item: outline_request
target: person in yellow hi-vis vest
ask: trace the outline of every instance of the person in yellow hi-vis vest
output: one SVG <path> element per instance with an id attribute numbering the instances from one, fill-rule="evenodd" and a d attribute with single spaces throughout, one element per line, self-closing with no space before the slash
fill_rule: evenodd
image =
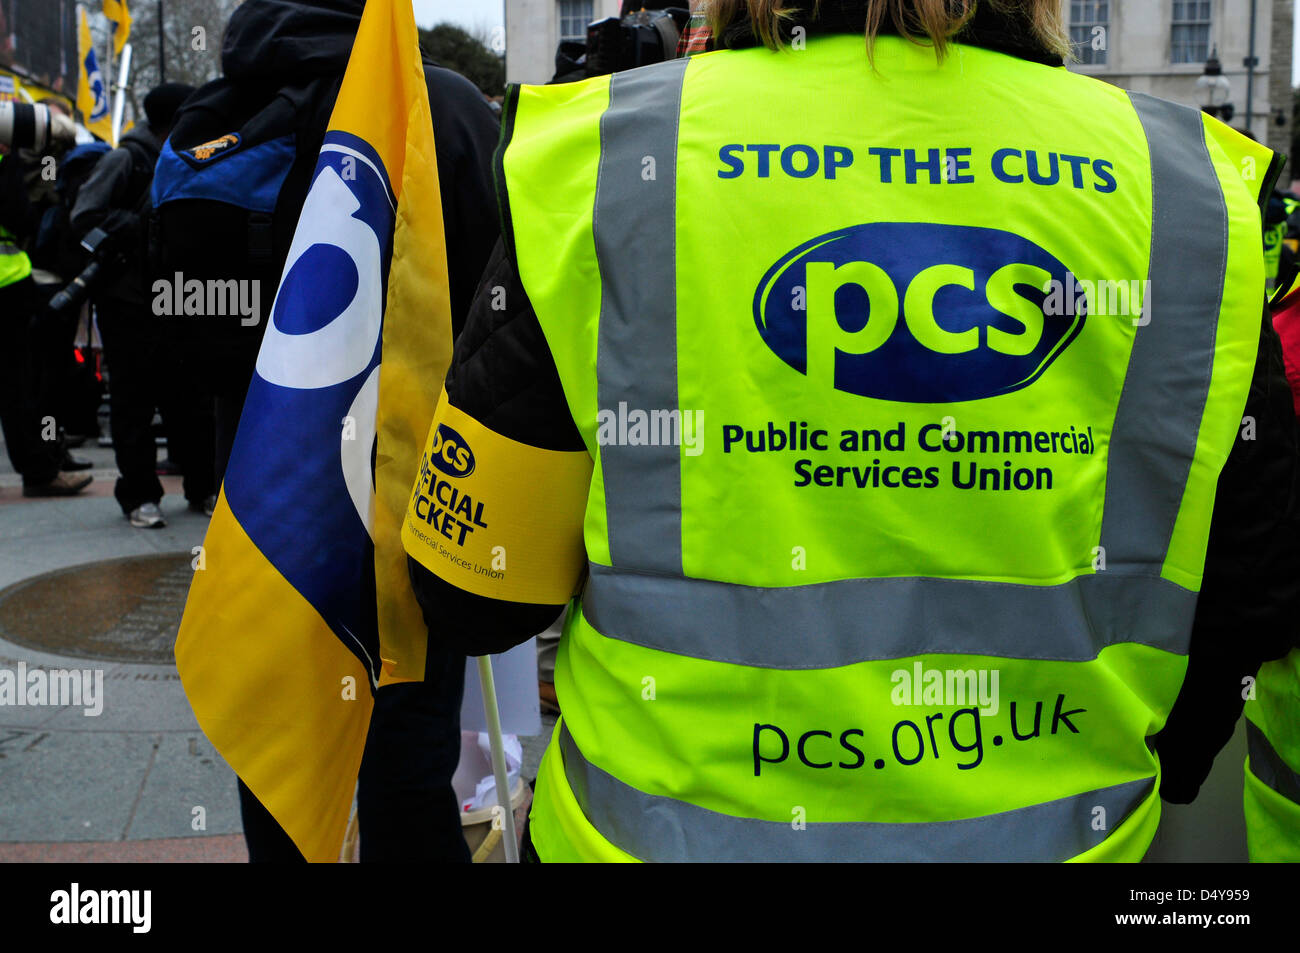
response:
<path id="1" fill-rule="evenodd" d="M 20 104 L 0 104 L 0 428 L 13 469 L 22 475 L 24 497 L 60 497 L 78 494 L 92 482 L 91 476 L 61 469 L 66 454 L 57 434 L 57 424 L 45 405 L 49 396 L 40 383 L 42 365 L 35 322 L 39 321 L 45 301 L 33 277 L 33 264 L 24 247 L 34 236 L 38 219 L 29 200 L 26 162 L 20 150 L 43 150 L 56 141 L 67 142 L 70 124 L 54 110 Z"/>
<path id="2" fill-rule="evenodd" d="M 1265 207 L 1264 218 L 1264 256 L 1267 288 L 1271 293 L 1277 281 L 1283 258 L 1284 244 L 1290 227 L 1289 223 L 1290 217 L 1300 205 L 1300 200 L 1275 190 Z M 1288 261 L 1293 256 L 1288 255 Z"/>
<path id="3" fill-rule="evenodd" d="M 1292 632 L 1291 651 L 1281 658 L 1269 661 L 1260 668 L 1257 681 L 1243 692 L 1248 698 L 1245 707 L 1247 755 L 1244 779 L 1244 810 L 1250 860 L 1258 862 L 1300 862 L 1300 632 Z M 1293 274 L 1271 299 L 1272 321 L 1280 339 L 1295 408 L 1300 412 L 1300 276 Z"/>
<path id="4" fill-rule="evenodd" d="M 1257 691 L 1245 706 L 1248 755 L 1244 780 L 1244 806 L 1250 860 L 1257 862 L 1300 862 L 1300 694 L 1300 646 L 1282 658 L 1267 663 L 1259 669 Z"/>
<path id="5" fill-rule="evenodd" d="M 1149 848 L 1164 799 L 1190 801 L 1242 710 L 1241 687 L 1296 619 L 1300 543 L 1292 497 L 1298 454 L 1276 337 L 1265 321 L 1260 207 L 1283 160 L 1200 112 L 1066 71 L 1058 4 L 876 0 L 836 3 L 718 0 L 708 5 L 713 51 L 565 86 L 514 88 L 507 98 L 498 167 L 504 242 L 486 272 L 433 422 L 402 534 L 431 630 L 470 654 L 499 651 L 544 628 L 572 597 L 554 678 L 562 716 L 537 778 L 528 845 L 544 861 L 1139 860 Z"/>

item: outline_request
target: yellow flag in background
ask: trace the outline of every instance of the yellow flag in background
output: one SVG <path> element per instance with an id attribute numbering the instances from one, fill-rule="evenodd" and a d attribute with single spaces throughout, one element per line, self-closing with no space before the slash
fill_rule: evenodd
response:
<path id="1" fill-rule="evenodd" d="M 78 54 L 80 66 L 76 106 L 83 116 L 83 123 L 92 134 L 113 145 L 111 112 L 108 88 L 97 61 L 85 8 L 80 9 Z"/>
<path id="2" fill-rule="evenodd" d="M 113 24 L 113 31 L 112 38 L 115 55 L 120 55 L 124 46 L 129 38 L 131 26 L 131 17 L 127 7 L 127 0 L 103 0 L 103 13 Z"/>
<path id="3" fill-rule="evenodd" d="M 450 359 L 452 345 L 445 240 L 430 109 L 410 0 L 368 0 L 270 314 L 217 508 L 204 541 L 205 568 L 194 577 L 174 652 L 187 697 L 206 736 L 311 861 L 336 861 L 342 844 L 372 708 L 372 689 L 389 681 L 422 680 L 427 631 L 410 586 L 399 530 L 424 441 Z M 251 146 L 211 161 L 202 175 L 259 147 Z"/>

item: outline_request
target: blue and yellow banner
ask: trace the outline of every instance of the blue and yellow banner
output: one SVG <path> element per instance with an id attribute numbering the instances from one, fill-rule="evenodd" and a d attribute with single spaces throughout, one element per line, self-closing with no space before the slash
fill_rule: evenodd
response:
<path id="1" fill-rule="evenodd" d="M 175 650 L 186 694 L 206 735 L 311 861 L 336 861 L 342 844 L 372 707 L 371 690 L 383 683 L 423 678 L 426 629 L 410 587 L 400 532 L 410 486 L 452 351 L 445 241 L 431 117 L 411 5 L 400 0 L 370 0 L 365 11 L 265 333 L 218 506 L 204 543 L 203 568 L 195 576 Z"/>
<path id="2" fill-rule="evenodd" d="M 115 55 L 120 56 L 125 45 L 129 38 L 132 20 L 127 7 L 127 0 L 103 0 L 103 14 L 112 24 L 112 39 Z"/>
<path id="3" fill-rule="evenodd" d="M 80 66 L 76 105 L 83 117 L 83 123 L 90 132 L 106 142 L 113 144 L 111 111 L 108 85 L 99 67 L 88 22 L 85 7 L 79 9 L 79 35 L 78 54 Z"/>

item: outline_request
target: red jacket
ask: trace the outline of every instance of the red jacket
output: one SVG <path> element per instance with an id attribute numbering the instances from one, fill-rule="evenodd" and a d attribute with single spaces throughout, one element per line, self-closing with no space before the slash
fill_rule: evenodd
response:
<path id="1" fill-rule="evenodd" d="M 1291 388 L 1296 412 L 1300 417 L 1300 273 L 1291 284 L 1274 295 L 1270 305 L 1273 324 L 1281 340 L 1286 377 Z"/>

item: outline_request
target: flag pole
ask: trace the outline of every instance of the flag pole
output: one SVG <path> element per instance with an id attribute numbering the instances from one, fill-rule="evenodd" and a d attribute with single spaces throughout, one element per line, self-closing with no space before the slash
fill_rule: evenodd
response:
<path id="1" fill-rule="evenodd" d="M 498 800 L 503 815 L 505 855 L 507 863 L 519 863 L 519 858 L 514 816 L 508 780 L 508 774 L 497 698 L 490 655 L 477 656 L 478 667 L 491 750 L 491 757 Z"/>
<path id="2" fill-rule="evenodd" d="M 117 91 L 117 96 L 113 109 L 112 129 L 113 145 L 116 148 L 119 141 L 124 117 L 125 93 L 127 86 L 132 56 L 132 45 L 128 42 L 123 48 L 122 53 Z"/>
<path id="3" fill-rule="evenodd" d="M 158 40 L 159 62 L 159 77 L 160 83 L 166 83 L 166 68 L 164 34 L 164 20 L 165 16 L 164 7 L 164 0 L 158 0 Z"/>
<path id="4" fill-rule="evenodd" d="M 116 62 L 113 39 L 115 31 L 111 26 L 105 50 L 104 68 L 101 73 L 105 88 L 105 95 L 108 100 L 111 142 L 110 147 L 117 148 L 117 137 L 112 122 L 114 94 L 113 79 Z M 89 46 L 94 49 L 94 38 L 92 33 Z"/>
<path id="5" fill-rule="evenodd" d="M 115 64 L 115 55 L 113 39 L 116 31 L 115 25 L 110 26 L 105 52 L 105 68 L 104 75 L 106 75 L 110 86 L 113 73 L 113 68 Z M 92 33 L 91 45 L 93 49 L 94 42 Z"/>

